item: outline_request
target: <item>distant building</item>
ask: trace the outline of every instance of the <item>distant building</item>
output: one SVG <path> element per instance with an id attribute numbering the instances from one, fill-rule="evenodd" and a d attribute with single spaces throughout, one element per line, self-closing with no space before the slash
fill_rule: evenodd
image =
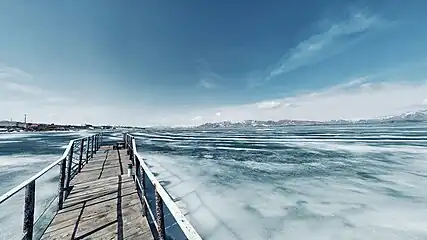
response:
<path id="1" fill-rule="evenodd" d="M 25 128 L 25 123 L 12 121 L 0 121 L 0 128 Z"/>

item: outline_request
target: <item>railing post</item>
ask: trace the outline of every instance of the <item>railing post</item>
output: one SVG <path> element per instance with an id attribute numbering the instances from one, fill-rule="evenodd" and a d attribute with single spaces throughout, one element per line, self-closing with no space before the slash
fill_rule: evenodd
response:
<path id="1" fill-rule="evenodd" d="M 72 162 L 73 154 L 74 142 L 72 142 L 71 150 L 68 156 L 67 173 L 66 188 L 67 192 L 68 192 L 71 179 L 71 174 Z M 66 195 L 68 195 L 67 193 Z"/>
<path id="2" fill-rule="evenodd" d="M 131 146 L 130 145 L 128 152 L 129 150 L 129 159 L 132 163 L 134 166 L 133 152 L 133 150 Z"/>
<path id="3" fill-rule="evenodd" d="M 125 137 L 125 146 L 127 150 L 129 146 L 128 145 L 128 135 L 126 132 Z"/>
<path id="4" fill-rule="evenodd" d="M 135 185 L 139 188 L 137 189 L 140 189 L 140 185 L 138 184 L 141 184 L 140 175 L 139 162 L 137 160 L 136 154 L 134 158 L 135 164 L 134 163 L 135 167 L 135 178 L 136 178 L 138 182 L 139 183 Z"/>
<path id="5" fill-rule="evenodd" d="M 142 200 L 143 204 L 143 213 L 145 217 L 147 213 L 147 206 L 145 201 L 146 197 L 146 185 L 145 176 L 146 178 L 145 170 L 143 169 L 141 169 L 142 186 L 143 194 L 142 192 L 143 198 Z"/>
<path id="6" fill-rule="evenodd" d="M 98 148 L 100 148 L 103 142 L 103 133 L 101 132 L 99 136 L 99 141 L 100 139 Z"/>
<path id="7" fill-rule="evenodd" d="M 78 171 L 80 174 L 82 167 L 82 160 L 83 154 L 84 142 L 84 138 L 81 139 L 80 148 L 80 153 L 79 160 Z"/>
<path id="8" fill-rule="evenodd" d="M 132 137 L 129 136 L 131 135 L 127 135 L 128 137 L 128 141 L 127 139 L 128 145 L 128 149 L 127 154 L 130 155 L 130 158 L 129 159 L 131 160 L 132 150 L 133 150 L 132 147 Z"/>
<path id="9" fill-rule="evenodd" d="M 94 146 L 94 136 L 92 136 L 91 147 L 91 158 L 93 158 Z"/>
<path id="10" fill-rule="evenodd" d="M 137 184 L 136 184 L 139 197 L 141 201 L 142 207 L 142 215 L 145 216 L 146 216 L 146 211 L 144 197 L 145 196 L 143 192 L 145 192 L 143 180 L 144 175 L 142 174 L 141 173 L 140 163 L 138 158 L 136 154 L 134 158 L 135 162 L 135 175 L 137 180 Z"/>
<path id="11" fill-rule="evenodd" d="M 125 132 L 123 135 L 124 145 L 125 150 L 127 147 L 127 136 Z"/>
<path id="12" fill-rule="evenodd" d="M 96 150 L 95 150 L 96 152 L 99 148 L 99 134 L 97 134 L 95 138 L 96 139 L 96 143 L 95 146 Z"/>
<path id="13" fill-rule="evenodd" d="M 90 137 L 87 137 L 87 141 L 86 156 L 86 165 L 88 163 L 89 151 Z"/>
<path id="14" fill-rule="evenodd" d="M 133 149 L 133 145 L 134 137 L 131 137 L 131 147 L 132 145 L 131 151 L 130 158 L 133 164 L 135 164 L 135 149 Z"/>
<path id="15" fill-rule="evenodd" d="M 97 135 L 94 135 L 94 146 L 93 148 L 95 155 L 97 151 L 97 146 L 96 148 L 97 144 Z"/>
<path id="16" fill-rule="evenodd" d="M 163 203 L 161 198 L 157 191 L 157 187 L 158 186 L 154 185 L 155 198 L 156 208 L 156 214 L 157 230 L 158 236 L 160 240 L 164 240 L 165 236 L 164 214 L 163 211 Z"/>
<path id="17" fill-rule="evenodd" d="M 25 193 L 24 218 L 23 228 L 24 238 L 22 239 L 28 240 L 32 240 L 33 236 L 34 213 L 35 205 L 35 181 L 32 181 L 26 186 Z"/>
<path id="18" fill-rule="evenodd" d="M 95 154 L 97 152 L 99 148 L 98 149 L 99 139 L 99 134 L 96 134 L 95 137 Z"/>
<path id="19" fill-rule="evenodd" d="M 127 155 L 131 154 L 130 153 L 129 144 L 129 139 L 127 133 L 125 136 L 126 141 L 125 142 L 125 146 L 127 147 L 125 147 L 127 150 Z"/>
<path id="20" fill-rule="evenodd" d="M 61 161 L 60 166 L 59 180 L 58 189 L 58 210 L 60 210 L 63 208 L 64 192 L 65 175 L 66 163 L 66 158 L 65 158 Z"/>

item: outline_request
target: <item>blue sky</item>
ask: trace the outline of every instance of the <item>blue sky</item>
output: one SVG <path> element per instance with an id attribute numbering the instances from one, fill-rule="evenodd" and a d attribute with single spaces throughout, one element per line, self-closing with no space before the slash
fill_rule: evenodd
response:
<path id="1" fill-rule="evenodd" d="M 1 1 L 0 6 L 0 119 L 21 119 L 26 112 L 30 120 L 63 123 L 123 124 L 146 125 L 191 125 L 210 121 L 256 119 L 282 119 L 286 118 L 324 120 L 341 118 L 354 119 L 382 116 L 427 107 L 427 30 L 425 24 L 427 17 L 423 11 L 427 6 L 425 1 L 411 1 L 410 5 L 400 1 L 216 1 L 78 1 Z"/>

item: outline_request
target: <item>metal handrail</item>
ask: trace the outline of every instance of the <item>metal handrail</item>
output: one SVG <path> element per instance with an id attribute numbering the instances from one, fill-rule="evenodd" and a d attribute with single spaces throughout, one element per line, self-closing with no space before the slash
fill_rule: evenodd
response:
<path id="1" fill-rule="evenodd" d="M 73 145 L 73 140 L 71 140 L 68 145 L 62 156 L 57 160 L 49 165 L 45 168 L 36 174 L 9 191 L 4 194 L 0 197 L 0 204 L 4 202 L 11 197 L 17 193 L 31 182 L 35 181 L 36 180 L 42 176 L 51 169 L 57 165 L 58 165 L 61 160 L 67 157 L 70 150 Z"/>
<path id="2" fill-rule="evenodd" d="M 143 212 L 146 214 L 147 209 L 151 216 L 157 230 L 157 235 L 159 239 L 165 239 L 166 237 L 164 219 L 165 215 L 163 211 L 163 204 L 167 207 L 169 211 L 185 236 L 185 239 L 192 240 L 202 240 L 200 236 L 165 190 L 158 181 L 143 160 L 137 151 L 135 139 L 132 135 L 125 133 L 124 138 L 125 146 L 128 150 L 132 164 L 135 165 L 135 183 L 144 208 Z M 146 195 L 146 186 L 145 175 L 154 187 L 155 201 L 156 207 L 156 211 L 154 214 L 148 206 L 148 201 Z M 142 193 L 142 196 L 139 194 Z"/>
<path id="3" fill-rule="evenodd" d="M 85 148 L 84 143 L 87 139 L 86 154 L 86 163 L 88 162 L 89 156 L 93 158 L 93 153 L 97 151 L 102 143 L 102 133 L 100 134 L 95 134 L 87 137 L 70 140 L 68 145 L 61 157 L 22 183 L 0 196 L 0 205 L 25 188 L 24 217 L 23 232 L 24 234 L 23 239 L 32 239 L 33 237 L 34 222 L 35 198 L 35 189 L 36 181 L 54 167 L 58 165 L 60 166 L 58 189 L 58 210 L 62 210 L 64 198 L 66 198 L 70 190 L 69 185 L 71 180 L 77 173 L 81 171 L 84 148 Z M 75 163 L 73 160 L 73 152 L 79 157 L 79 162 Z M 81 141 L 77 149 L 74 148 L 75 143 Z M 73 167 L 75 171 L 72 173 Z"/>

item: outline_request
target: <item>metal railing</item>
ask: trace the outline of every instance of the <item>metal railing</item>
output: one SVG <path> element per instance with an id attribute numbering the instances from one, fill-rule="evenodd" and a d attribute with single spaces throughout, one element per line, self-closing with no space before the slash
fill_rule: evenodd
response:
<path id="1" fill-rule="evenodd" d="M 98 150 L 102 143 L 102 134 L 96 134 L 88 137 L 71 140 L 63 154 L 60 158 L 30 178 L 4 194 L 0 198 L 0 205 L 25 188 L 24 212 L 23 225 L 23 235 L 22 239 L 31 240 L 40 238 L 42 233 L 47 227 L 41 229 L 41 233 L 34 234 L 34 225 L 43 215 L 43 213 L 34 221 L 36 201 L 36 184 L 38 179 L 55 167 L 59 165 L 59 170 L 58 193 L 46 208 L 49 208 L 53 202 L 57 199 L 57 205 L 54 210 L 59 212 L 63 207 L 63 203 L 70 191 L 70 182 L 81 170 L 84 165 L 88 163 L 89 159 L 92 158 L 94 153 Z"/>
<path id="2" fill-rule="evenodd" d="M 200 240 L 202 239 L 180 210 L 178 207 L 158 181 L 145 163 L 143 158 L 139 155 L 137 151 L 135 139 L 132 135 L 125 133 L 124 136 L 124 143 L 128 155 L 132 165 L 134 177 L 138 195 L 143 206 L 143 215 L 147 217 L 148 221 L 152 223 L 155 227 L 155 232 L 152 234 L 158 239 L 196 240 Z"/>

